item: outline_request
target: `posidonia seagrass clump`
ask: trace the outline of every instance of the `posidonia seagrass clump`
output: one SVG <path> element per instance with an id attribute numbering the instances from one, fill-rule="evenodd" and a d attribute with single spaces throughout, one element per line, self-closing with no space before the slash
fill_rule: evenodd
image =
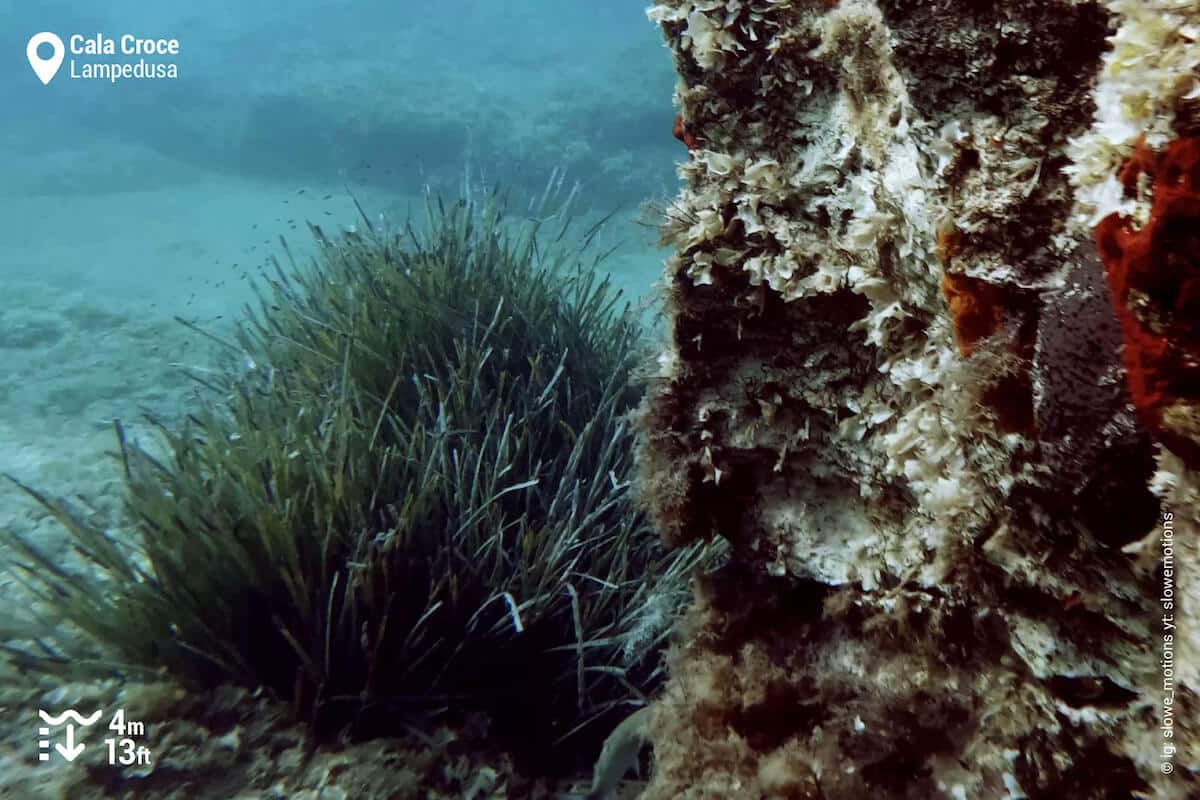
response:
<path id="1" fill-rule="evenodd" d="M 317 730 L 379 731 L 412 713 L 479 709 L 534 740 L 557 740 L 611 711 L 619 719 L 660 679 L 660 650 L 702 550 L 666 553 L 629 496 L 634 436 L 625 417 L 640 398 L 630 379 L 640 354 L 637 318 L 586 259 L 592 236 L 572 247 L 565 213 L 543 222 L 505 220 L 499 196 L 451 204 L 428 200 L 428 225 L 395 233 L 371 227 L 333 239 L 315 229 L 319 254 L 308 268 L 281 269 L 230 343 L 228 366 L 204 379 L 211 398 L 180 425 L 156 422 L 170 453 L 159 459 L 117 430 L 126 483 L 132 548 L 64 504 L 24 487 L 62 522 L 97 575 L 68 573 L 56 558 L 17 536 L 23 578 L 49 609 L 86 633 L 87 653 L 46 640 L 8 655 L 24 666 L 46 669 L 89 663 L 124 671 L 161 669 L 199 687 L 230 681 L 264 687 L 292 701 Z"/>

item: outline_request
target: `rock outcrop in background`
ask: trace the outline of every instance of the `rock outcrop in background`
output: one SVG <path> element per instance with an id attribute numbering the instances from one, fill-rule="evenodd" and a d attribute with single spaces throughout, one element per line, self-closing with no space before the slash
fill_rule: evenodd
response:
<path id="1" fill-rule="evenodd" d="M 645 415 L 642 463 L 646 498 L 670 543 L 721 535 L 734 547 L 730 566 L 702 584 L 673 658 L 673 677 L 651 723 L 657 767 L 646 797 L 1186 798 L 1200 793 L 1200 383 L 1200 10 L 1181 0 L 1017 0 L 1001 3 L 889 0 L 659 0 L 648 13 L 661 26 L 679 72 L 677 135 L 690 151 L 664 231 L 675 252 L 666 266 L 672 340 Z"/>

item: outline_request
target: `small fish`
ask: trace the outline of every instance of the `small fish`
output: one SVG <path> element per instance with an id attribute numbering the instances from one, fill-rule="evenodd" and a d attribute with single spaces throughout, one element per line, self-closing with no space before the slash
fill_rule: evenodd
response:
<path id="1" fill-rule="evenodd" d="M 647 706 L 636 711 L 620 723 L 606 739 L 594 769 L 593 781 L 589 792 L 586 796 L 587 800 L 608 800 L 629 770 L 637 765 L 638 756 L 642 748 L 649 743 L 647 731 L 651 708 Z"/>

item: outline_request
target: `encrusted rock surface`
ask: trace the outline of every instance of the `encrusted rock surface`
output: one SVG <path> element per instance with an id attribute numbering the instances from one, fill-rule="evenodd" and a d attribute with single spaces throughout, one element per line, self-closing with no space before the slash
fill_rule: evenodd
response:
<path id="1" fill-rule="evenodd" d="M 1139 147 L 1157 156 L 1194 132 L 1200 85 L 1200 6 L 1178 0 L 1016 0 L 1000 3 L 905 0 L 659 0 L 648 13 L 661 26 L 679 72 L 677 137 L 687 144 L 680 194 L 666 211 L 667 285 L 672 338 L 644 418 L 644 495 L 670 543 L 721 535 L 734 545 L 731 566 L 702 586 L 673 659 L 673 676 L 652 725 L 657 767 L 646 797 L 1179 798 L 1200 796 L 1200 545 L 1200 478 L 1190 445 L 1199 441 L 1194 234 L 1168 236 L 1160 271 L 1140 265 L 1134 295 L 1122 289 L 1102 220 L 1133 238 L 1154 224 L 1155 186 L 1150 178 L 1121 179 Z M 1175 383 L 1150 418 L 1128 371 L 1130 315 L 1171 342 L 1153 366 Z"/>
<path id="2" fill-rule="evenodd" d="M 549 781 L 522 777 L 509 757 L 489 744 L 486 720 L 472 716 L 453 724 L 412 725 L 409 736 L 309 747 L 304 726 L 294 722 L 288 706 L 233 686 L 194 695 L 168 683 L 134 683 L 68 684 L 46 691 L 0 673 L 0 710 L 7 724 L 0 725 L 0 797 L 21 800 L 299 800 L 496 800 L 519 797 L 534 800 L 583 796 L 587 781 Z M 81 735 L 82 752 L 71 764 L 54 757 L 48 764 L 38 761 L 38 707 L 57 712 L 69 707 L 84 711 L 103 710 L 102 723 Z M 133 758 L 123 748 L 115 751 L 132 762 L 128 767 L 110 763 L 106 740 L 120 735 L 104 728 L 117 708 L 124 712 L 125 720 L 143 722 L 146 730 L 134 740 L 149 751 L 147 759 Z"/>

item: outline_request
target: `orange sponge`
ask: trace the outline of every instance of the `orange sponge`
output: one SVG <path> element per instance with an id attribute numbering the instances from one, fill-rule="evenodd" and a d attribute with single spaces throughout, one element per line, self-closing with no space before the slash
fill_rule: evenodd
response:
<path id="1" fill-rule="evenodd" d="M 949 306 L 954 325 L 957 343 L 961 354 L 965 357 L 970 357 L 978 341 L 996 332 L 1003 320 L 1003 313 L 999 289 L 986 282 L 966 275 L 948 272 L 943 275 L 941 287 Z"/>

